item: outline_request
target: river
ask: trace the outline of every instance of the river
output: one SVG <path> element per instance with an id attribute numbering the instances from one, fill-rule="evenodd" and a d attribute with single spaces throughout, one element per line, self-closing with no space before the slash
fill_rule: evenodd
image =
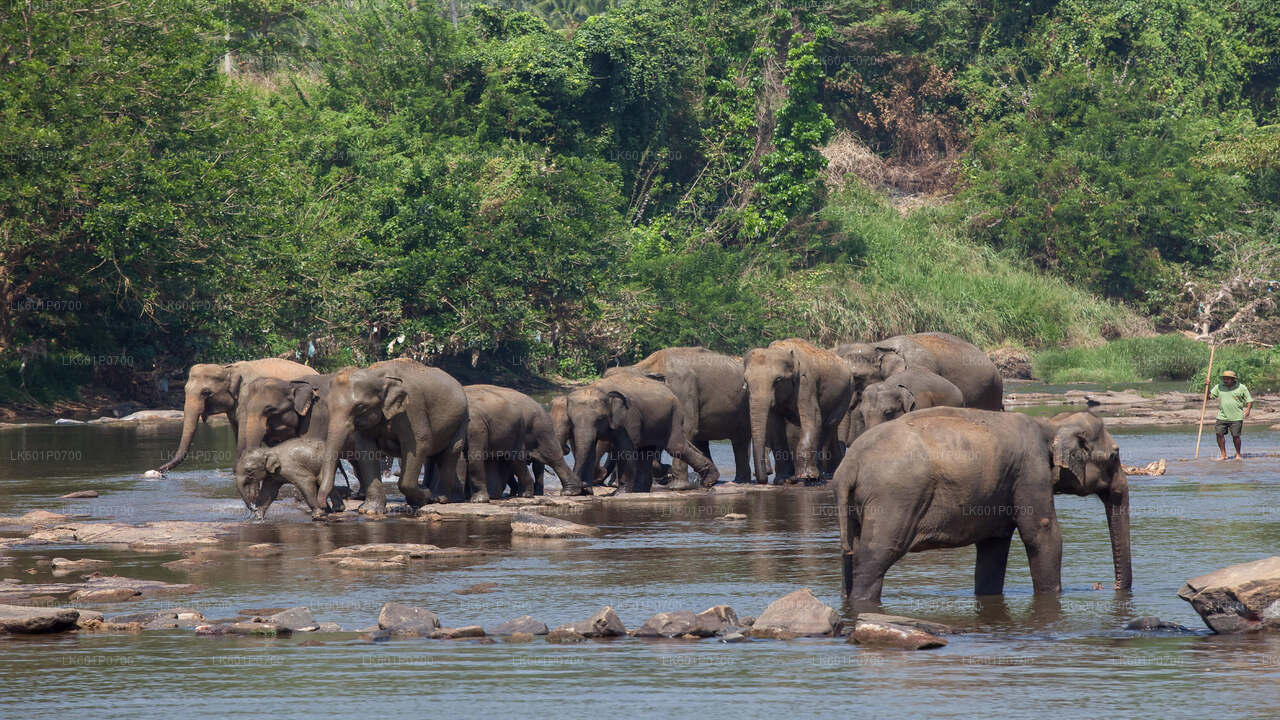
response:
<path id="1" fill-rule="evenodd" d="M 973 548 L 910 554 L 891 570 L 885 582 L 884 611 L 944 622 L 964 631 L 942 649 L 915 653 L 857 648 L 834 638 L 743 643 L 620 640 L 567 645 L 411 640 L 369 643 L 353 632 L 274 639 L 196 637 L 190 630 L 0 638 L 0 718 L 285 718 L 357 713 L 371 717 L 697 717 L 701 720 L 792 717 L 1132 717 L 1261 717 L 1280 712 L 1280 636 L 1212 636 L 1176 592 L 1185 579 L 1223 566 L 1276 554 L 1280 544 L 1280 458 L 1255 456 L 1237 464 L 1190 460 L 1193 428 L 1114 428 L 1126 465 L 1168 459 L 1166 476 L 1132 478 L 1133 594 L 1091 588 L 1113 582 L 1104 514 L 1097 498 L 1057 497 L 1064 537 L 1063 592 L 1058 599 L 1033 599 L 1024 551 L 1015 539 L 1004 599 L 980 602 L 972 596 Z M 491 625 L 528 613 L 554 627 L 611 605 L 630 628 L 661 611 L 731 605 L 742 615 L 758 615 L 772 600 L 803 586 L 840 608 L 837 528 L 827 488 L 812 488 L 718 498 L 696 495 L 672 505 L 595 507 L 576 520 L 603 528 L 601 536 L 583 541 L 514 542 L 503 524 L 476 520 L 313 523 L 291 502 L 276 503 L 266 523 L 243 526 L 234 541 L 277 542 L 287 548 L 284 556 L 240 559 L 182 574 L 161 566 L 181 555 L 69 546 L 9 550 L 0 577 L 46 582 L 48 569 L 36 563 L 54 556 L 108 558 L 119 575 L 200 584 L 196 594 L 102 607 L 109 614 L 182 605 L 196 607 L 209 619 L 234 616 L 240 608 L 310 606 L 318 618 L 353 630 L 374 624 L 381 604 L 392 600 L 432 608 L 446 625 Z M 224 427 L 201 427 L 190 461 L 164 480 L 142 480 L 138 473 L 167 459 L 179 436 L 174 426 L 34 426 L 0 430 L 0 515 L 42 509 L 130 521 L 173 519 L 241 521 L 247 514 L 229 482 L 230 432 Z M 314 554 L 338 545 L 380 541 L 480 547 L 498 551 L 481 562 L 450 567 L 355 573 L 313 561 Z M 1187 626 L 1192 633 L 1141 633 L 1123 629 L 1128 620 L 1150 615 Z M 1245 452 L 1280 451 L 1280 432 L 1249 427 Z M 495 594 L 459 595 L 452 591 L 481 582 L 498 583 Z M 733 463 L 727 444 L 714 444 L 713 457 L 729 476 Z M 99 490 L 96 500 L 55 500 L 66 491 Z M 716 521 L 725 512 L 746 513 L 743 523 Z M 1209 435 L 1201 457 L 1215 455 Z"/>

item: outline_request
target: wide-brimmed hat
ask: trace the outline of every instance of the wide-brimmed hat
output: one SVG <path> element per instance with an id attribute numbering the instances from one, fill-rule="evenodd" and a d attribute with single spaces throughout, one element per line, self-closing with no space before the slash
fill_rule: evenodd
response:
<path id="1" fill-rule="evenodd" d="M 1237 377 L 1235 372 L 1230 370 L 1225 370 L 1227 371 L 1223 371 L 1221 377 L 1224 378 L 1230 378 L 1234 379 Z"/>

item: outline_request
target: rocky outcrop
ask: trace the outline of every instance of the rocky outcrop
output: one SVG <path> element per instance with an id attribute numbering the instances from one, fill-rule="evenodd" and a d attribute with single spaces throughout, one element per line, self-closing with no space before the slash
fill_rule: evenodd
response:
<path id="1" fill-rule="evenodd" d="M 750 634 L 755 637 L 769 637 L 785 639 L 804 636 L 828 636 L 836 634 L 840 627 L 840 619 L 836 611 L 816 598 L 809 588 L 802 588 L 775 601 L 757 618 L 752 626 Z"/>
<path id="2" fill-rule="evenodd" d="M 72 608 L 50 607 L 35 607 L 8 605 L 0 605 L 0 633 L 23 634 L 36 634 L 60 632 L 75 629 L 80 612 Z"/>
<path id="3" fill-rule="evenodd" d="M 549 517 L 525 511 L 520 511 L 513 516 L 511 524 L 512 535 L 551 538 L 576 537 L 586 537 L 598 534 L 599 530 L 593 527 L 576 523 L 558 518 Z"/>
<path id="4" fill-rule="evenodd" d="M 606 606 L 586 620 L 562 626 L 556 631 L 568 631 L 579 634 L 586 638 L 604 638 L 625 636 L 628 630 L 611 607 Z"/>
<path id="5" fill-rule="evenodd" d="M 414 636 L 429 637 L 431 633 L 440 628 L 439 617 L 432 611 L 399 603 L 389 602 L 382 607 L 378 619 L 378 627 L 394 636 Z"/>
<path id="6" fill-rule="evenodd" d="M 1188 580 L 1178 592 L 1179 597 L 1189 602 L 1210 628 L 1217 633 L 1234 633 L 1251 631 L 1280 629 L 1280 555 L 1228 567 Z"/>
<path id="7" fill-rule="evenodd" d="M 918 650 L 944 647 L 948 643 L 940 637 L 915 627 L 888 622 L 864 620 L 860 617 L 857 621 L 848 642 L 863 645 L 877 647 L 889 647 L 910 650 Z"/>
<path id="8" fill-rule="evenodd" d="M 528 614 L 500 624 L 492 629 L 491 634 L 496 635 L 514 635 L 518 634 L 539 635 L 545 635 L 549 632 L 546 624 L 536 620 Z"/>

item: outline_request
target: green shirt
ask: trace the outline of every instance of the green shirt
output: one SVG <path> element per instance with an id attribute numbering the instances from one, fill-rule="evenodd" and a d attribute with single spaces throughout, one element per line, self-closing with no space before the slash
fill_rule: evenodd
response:
<path id="1" fill-rule="evenodd" d="M 1241 383 L 1237 382 L 1236 386 L 1230 390 L 1221 388 L 1221 385 L 1215 385 L 1210 394 L 1210 398 L 1218 398 L 1220 407 L 1216 419 L 1232 422 L 1244 420 L 1243 410 L 1246 404 L 1252 403 L 1253 399 L 1246 386 Z"/>

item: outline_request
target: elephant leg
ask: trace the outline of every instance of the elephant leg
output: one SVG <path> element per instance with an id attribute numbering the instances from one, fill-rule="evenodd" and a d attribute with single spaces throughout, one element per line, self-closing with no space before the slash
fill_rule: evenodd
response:
<path id="1" fill-rule="evenodd" d="M 504 460 L 496 460 L 483 463 L 484 484 L 481 488 L 471 487 L 473 494 L 471 499 L 475 501 L 482 489 L 487 502 L 489 500 L 501 499 L 512 476 L 513 469 L 510 463 Z M 469 475 L 472 461 L 468 459 L 468 469 Z"/>
<path id="2" fill-rule="evenodd" d="M 466 486 L 463 490 L 464 495 L 468 494 L 471 502 L 487 503 L 492 496 L 501 498 L 502 488 L 505 484 L 505 477 L 500 479 L 497 476 L 500 470 L 505 470 L 505 462 L 487 460 L 491 456 L 482 442 L 473 437 L 466 450 Z"/>
<path id="3" fill-rule="evenodd" d="M 636 492 L 636 481 L 639 463 L 638 459 L 639 451 L 633 447 L 626 435 L 612 443 L 611 454 L 615 464 L 615 473 L 617 490 L 617 494 Z"/>
<path id="4" fill-rule="evenodd" d="M 402 473 L 398 482 L 398 486 L 405 498 L 408 505 L 415 510 L 429 502 L 431 496 L 430 491 L 424 491 L 419 485 L 418 481 L 423 469 L 425 458 L 418 452 L 412 452 L 407 454 L 401 459 Z"/>
<path id="5" fill-rule="evenodd" d="M 545 495 L 544 482 L 545 464 L 537 460 L 531 460 L 530 478 L 532 482 L 531 486 L 527 487 L 523 486 L 519 488 L 519 495 L 522 497 L 531 497 Z"/>
<path id="6" fill-rule="evenodd" d="M 981 540 L 976 543 L 977 556 L 975 565 L 974 590 L 975 596 L 1002 595 L 1005 580 L 1007 563 L 1012 533 Z"/>
<path id="7" fill-rule="evenodd" d="M 733 452 L 735 460 L 735 472 L 734 483 L 747 483 L 751 482 L 750 449 L 750 438 L 748 436 L 743 438 L 734 438 L 732 441 Z"/>
<path id="8" fill-rule="evenodd" d="M 702 487 L 709 488 L 715 485 L 719 480 L 719 471 L 709 457 L 700 452 L 686 442 L 681 443 L 674 443 L 666 449 L 674 456 L 684 460 L 698 473 Z"/>
<path id="9" fill-rule="evenodd" d="M 668 481 L 669 489 L 686 489 L 691 486 L 689 482 L 689 468 L 687 463 L 681 459 L 673 457 L 670 469 L 670 480 Z"/>
<path id="10" fill-rule="evenodd" d="M 1035 499 L 1028 503 L 1019 502 L 1015 497 L 1014 508 L 1018 533 L 1026 549 L 1034 592 L 1038 594 L 1055 594 L 1061 591 L 1062 538 L 1051 493 L 1038 493 Z"/>
<path id="11" fill-rule="evenodd" d="M 260 520 L 265 518 L 266 511 L 277 497 L 279 489 L 284 484 L 284 479 L 278 476 L 270 475 L 262 481 L 259 489 L 253 512 L 253 517 Z"/>
<path id="12" fill-rule="evenodd" d="M 905 553 L 897 548 L 870 544 L 860 540 L 855 550 L 845 562 L 851 564 L 847 595 L 850 600 L 880 603 L 885 574 L 891 566 L 899 560 Z"/>
<path id="13" fill-rule="evenodd" d="M 564 458 L 563 452 L 558 448 L 555 439 L 549 435 L 545 435 L 538 440 L 537 446 L 531 449 L 530 455 L 534 463 L 533 473 L 535 480 L 534 495 L 544 495 L 544 473 L 547 466 L 556 474 L 560 481 L 562 488 L 568 487 L 572 481 L 573 475 Z"/>
<path id="14" fill-rule="evenodd" d="M 437 474 L 437 500 L 441 502 L 448 502 L 455 497 L 459 497 L 465 488 L 467 466 L 464 451 L 464 438 L 460 432 L 446 450 L 434 457 L 434 467 Z"/>

